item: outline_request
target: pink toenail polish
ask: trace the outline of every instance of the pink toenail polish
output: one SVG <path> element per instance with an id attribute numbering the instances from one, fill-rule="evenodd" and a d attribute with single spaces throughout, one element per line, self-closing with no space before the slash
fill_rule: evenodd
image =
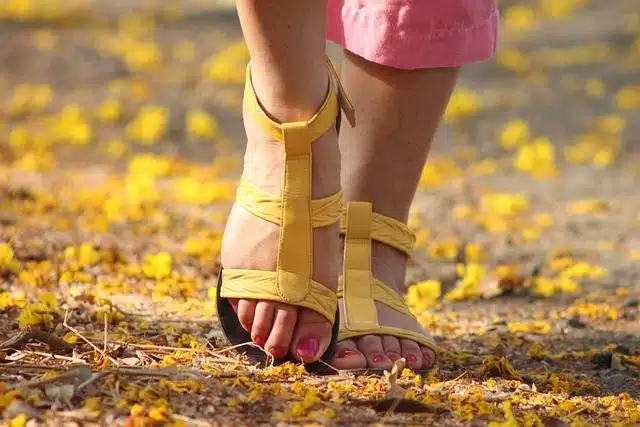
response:
<path id="1" fill-rule="evenodd" d="M 271 347 L 268 351 L 273 357 L 277 359 L 282 358 L 286 355 L 287 350 L 285 348 L 279 347 Z"/>
<path id="2" fill-rule="evenodd" d="M 434 356 L 433 352 L 429 351 L 425 351 L 423 354 L 423 363 L 425 366 L 426 367 L 430 367 L 433 365 L 434 361 Z"/>
<path id="3" fill-rule="evenodd" d="M 266 341 L 262 336 L 256 336 L 254 339 L 255 344 L 259 346 L 260 347 L 264 347 L 264 345 Z"/>
<path id="4" fill-rule="evenodd" d="M 372 360 L 373 363 L 382 363 L 386 361 L 387 357 L 383 355 L 377 355 L 373 357 Z"/>
<path id="5" fill-rule="evenodd" d="M 416 362 L 417 360 L 417 359 L 416 355 L 412 354 L 408 354 L 406 357 L 407 362 Z"/>
<path id="6" fill-rule="evenodd" d="M 318 351 L 319 347 L 319 341 L 317 337 L 312 336 L 303 338 L 298 342 L 296 349 L 298 356 L 303 359 L 310 359 L 315 357 Z"/>
<path id="7" fill-rule="evenodd" d="M 354 350 L 350 349 L 343 349 L 339 351 L 337 355 L 338 358 L 345 358 L 354 355 L 358 354 L 358 352 Z"/>

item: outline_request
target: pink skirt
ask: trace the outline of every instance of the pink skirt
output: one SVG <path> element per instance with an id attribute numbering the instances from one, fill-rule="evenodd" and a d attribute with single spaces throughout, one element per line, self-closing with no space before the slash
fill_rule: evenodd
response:
<path id="1" fill-rule="evenodd" d="M 327 38 L 353 53 L 375 63 L 401 69 L 415 69 L 449 67 L 454 67 L 487 59 L 496 50 L 498 31 L 498 17 L 497 0 L 328 0 Z"/>

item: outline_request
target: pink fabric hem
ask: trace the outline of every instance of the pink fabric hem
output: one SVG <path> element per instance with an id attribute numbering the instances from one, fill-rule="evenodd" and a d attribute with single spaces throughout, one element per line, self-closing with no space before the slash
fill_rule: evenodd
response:
<path id="1" fill-rule="evenodd" d="M 453 67 L 488 59 L 495 51 L 497 46 L 499 19 L 498 10 L 493 0 L 470 0 L 469 5 L 465 4 L 464 0 L 422 0 L 411 1 L 385 0 L 328 0 L 327 39 L 340 45 L 347 50 L 372 62 L 400 69 L 415 69 Z"/>

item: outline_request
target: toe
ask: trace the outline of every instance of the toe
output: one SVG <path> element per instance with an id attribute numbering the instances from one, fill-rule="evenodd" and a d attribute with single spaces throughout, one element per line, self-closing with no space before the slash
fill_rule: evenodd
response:
<path id="1" fill-rule="evenodd" d="M 277 359 L 282 359 L 287 355 L 290 345 L 298 315 L 298 308 L 288 305 L 280 304 L 276 309 L 272 328 L 265 345 L 264 349 Z"/>
<path id="2" fill-rule="evenodd" d="M 397 360 L 401 358 L 401 348 L 399 340 L 395 337 L 391 336 L 382 336 L 382 342 L 384 351 L 391 361 L 395 362 Z"/>
<path id="3" fill-rule="evenodd" d="M 238 312 L 238 299 L 230 299 L 229 302 L 231 304 L 232 308 L 236 314 L 237 316 Z"/>
<path id="4" fill-rule="evenodd" d="M 367 361 L 368 367 L 379 369 L 390 369 L 392 365 L 391 359 L 385 354 L 383 344 L 381 338 L 375 335 L 366 335 L 358 339 L 357 342 L 358 349 L 363 353 Z"/>
<path id="5" fill-rule="evenodd" d="M 423 362 L 423 368 L 428 369 L 426 368 L 430 368 L 434 365 L 436 358 L 435 352 L 431 349 L 427 347 L 423 346 L 420 347 L 421 350 Z"/>
<path id="6" fill-rule="evenodd" d="M 271 330 L 277 305 L 276 303 L 265 301 L 259 301 L 256 305 L 253 320 L 253 325 L 251 331 L 252 340 L 260 347 L 264 347 Z"/>
<path id="7" fill-rule="evenodd" d="M 354 340 L 345 340 L 337 343 L 335 356 L 332 360 L 332 364 L 335 368 L 340 370 L 351 369 L 359 369 L 366 368 L 367 364 L 367 361 L 365 357 L 358 349 Z"/>
<path id="8" fill-rule="evenodd" d="M 320 359 L 330 344 L 332 324 L 324 317 L 315 311 L 307 309 L 301 309 L 298 314 L 298 318 L 295 332 L 292 340 L 291 353 L 298 359 L 306 363 L 314 362 Z"/>
<path id="9" fill-rule="evenodd" d="M 253 322 L 257 301 L 253 300 L 239 300 L 238 303 L 238 310 L 237 308 L 238 318 L 240 323 L 245 330 L 250 333 L 252 330 Z"/>
<path id="10" fill-rule="evenodd" d="M 400 340 L 402 357 L 406 358 L 407 367 L 414 369 L 420 369 L 422 366 L 422 354 L 419 346 L 416 342 L 405 339 Z"/>

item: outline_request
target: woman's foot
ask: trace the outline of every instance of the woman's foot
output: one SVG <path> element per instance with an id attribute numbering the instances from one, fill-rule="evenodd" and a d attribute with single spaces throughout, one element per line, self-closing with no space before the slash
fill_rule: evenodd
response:
<path id="1" fill-rule="evenodd" d="M 313 362 L 321 357 L 330 343 L 332 325 L 327 319 L 315 311 L 281 303 L 247 299 L 231 301 L 243 328 L 250 333 L 253 341 L 276 359 L 283 359 L 289 352 L 303 362 Z M 251 214 L 238 205 L 233 205 L 224 234 L 221 257 L 222 265 L 227 268 L 276 271 L 280 226 L 270 223 Z M 253 121 L 249 112 L 244 110 L 245 126 L 248 139 L 244 162 L 243 178 L 271 194 L 279 196 L 283 187 L 284 165 L 284 144 L 269 138 L 258 124 Z M 312 163 L 311 196 L 313 200 L 336 194 L 340 188 L 340 156 L 335 128 L 331 127 L 323 136 L 312 143 Z M 337 278 L 339 274 L 339 225 L 313 229 L 313 279 L 333 290 L 337 289 Z M 309 120 L 320 107 L 326 95 L 326 91 L 319 99 L 317 105 L 289 107 L 281 105 L 273 105 L 271 110 L 264 108 L 280 122 Z"/>
<path id="2" fill-rule="evenodd" d="M 342 184 L 345 201 L 367 201 L 372 203 L 374 212 L 405 222 L 428 154 L 431 141 L 457 79 L 458 68 L 444 68 L 425 70 L 402 70 L 375 64 L 346 51 L 341 73 L 342 82 L 356 109 L 358 127 L 343 125 L 340 134 L 340 143 L 342 159 Z M 339 343 L 333 361 L 334 366 L 342 369 L 373 368 L 389 368 L 394 360 L 404 356 L 409 367 L 416 369 L 427 368 L 433 365 L 436 357 L 432 351 L 412 341 L 386 336 L 369 335 L 353 340 L 345 340 Z M 403 295 L 406 263 L 406 254 L 375 241 L 372 244 L 372 264 L 373 276 Z M 392 310 L 377 302 L 378 321 L 380 325 L 401 327 L 424 334 L 423 330 L 414 318 Z"/>
<path id="3" fill-rule="evenodd" d="M 406 359 L 407 366 L 412 369 L 427 369 L 434 365 L 436 357 L 432 350 L 413 341 L 386 335 L 367 335 L 361 337 L 340 341 L 337 345 L 332 365 L 338 369 L 361 369 L 365 368 L 390 369 L 395 361 L 402 357 Z M 372 268 L 373 276 L 403 295 L 405 291 L 404 281 L 407 258 L 405 254 L 393 248 L 373 240 L 372 245 Z M 378 321 L 381 326 L 392 326 L 411 330 L 428 335 L 415 319 L 393 310 L 381 303 L 376 303 L 378 315 Z M 341 316 L 344 312 L 344 308 L 340 299 Z"/>

